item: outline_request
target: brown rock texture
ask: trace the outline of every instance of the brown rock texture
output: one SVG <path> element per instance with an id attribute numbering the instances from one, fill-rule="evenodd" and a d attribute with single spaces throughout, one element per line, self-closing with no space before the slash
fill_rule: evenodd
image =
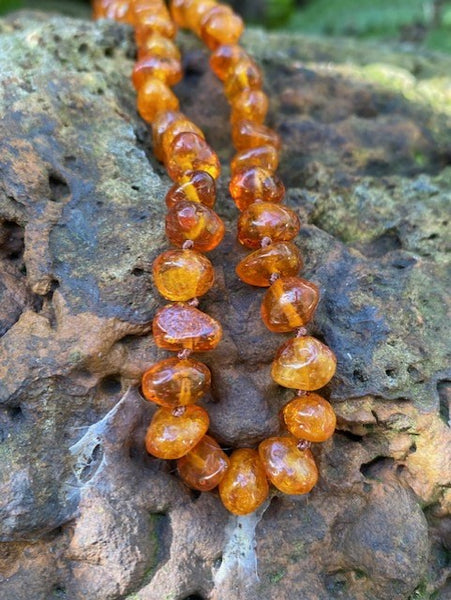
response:
<path id="1" fill-rule="evenodd" d="M 360 44 L 250 31 L 243 41 L 263 66 L 271 99 L 270 120 L 284 138 L 281 173 L 288 188 L 288 203 L 303 220 L 298 243 L 305 259 L 304 276 L 320 286 L 323 298 L 309 331 L 332 347 L 338 358 L 338 373 L 325 392 L 338 413 L 338 430 L 333 439 L 314 449 L 321 473 L 320 484 L 307 496 L 291 497 L 275 494 L 256 514 L 238 519 L 227 514 L 214 493 L 198 495 L 187 490 L 176 477 L 173 464 L 146 456 L 142 439 L 154 408 L 141 398 L 137 385 L 143 369 L 166 354 L 156 349 L 149 334 L 152 315 L 161 303 L 152 285 L 151 263 L 166 244 L 163 228 L 167 176 L 152 156 L 148 129 L 136 114 L 134 93 L 129 80 L 135 50 L 130 28 L 107 22 L 96 23 L 35 13 L 18 13 L 0 23 L 0 597 L 4 600 L 274 600 L 445 600 L 450 598 L 451 471 L 449 333 L 449 228 L 451 135 L 450 58 Z M 225 164 L 218 209 L 229 229 L 223 245 L 211 254 L 218 280 L 200 305 L 224 325 L 224 341 L 204 358 L 213 372 L 213 393 L 205 402 L 211 417 L 211 431 L 225 447 L 253 445 L 279 429 L 278 410 L 293 394 L 271 383 L 268 363 L 285 336 L 268 333 L 259 319 L 260 292 L 250 288 L 236 278 L 233 267 L 245 253 L 235 241 L 233 229 L 237 214 L 226 192 L 227 161 L 231 154 L 227 107 L 219 84 L 209 72 L 206 52 L 189 37 L 180 36 L 186 76 L 177 89 L 184 109 L 203 129 Z"/>

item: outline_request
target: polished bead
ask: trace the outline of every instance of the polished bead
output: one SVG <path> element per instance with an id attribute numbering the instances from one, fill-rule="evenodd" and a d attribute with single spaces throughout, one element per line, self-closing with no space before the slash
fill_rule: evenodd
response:
<path id="1" fill-rule="evenodd" d="M 155 78 L 161 80 L 169 86 L 173 86 L 181 80 L 182 76 L 182 71 L 180 61 L 176 59 L 169 57 L 146 56 L 136 62 L 132 74 L 132 79 L 134 87 L 138 89 L 144 84 L 146 80 Z"/>
<path id="2" fill-rule="evenodd" d="M 238 234 L 237 236 L 240 243 L 250 248 L 260 248 L 263 238 L 270 238 L 272 242 L 281 241 L 290 241 L 298 234 L 300 227 L 300 223 L 296 213 L 288 208 L 271 202 L 254 202 L 239 216 L 237 230 Z"/>
<path id="3" fill-rule="evenodd" d="M 218 321 L 205 313 L 187 304 L 170 304 L 160 309 L 156 314 L 152 324 L 152 328 L 155 344 L 161 348 L 174 351 L 180 351 L 184 349 L 188 349 L 194 352 L 202 352 L 214 349 L 220 341 L 222 336 L 222 328 Z"/>
<path id="4" fill-rule="evenodd" d="M 234 68 L 230 70 L 224 82 L 224 92 L 229 101 L 233 101 L 236 96 L 246 89 L 260 89 L 262 85 L 263 81 L 261 70 L 251 58 L 243 58 L 235 64 Z"/>
<path id="5" fill-rule="evenodd" d="M 213 7 L 217 6 L 217 2 L 214 0 L 188 0 L 187 4 L 187 8 L 185 13 L 186 25 L 187 28 L 193 31 L 200 36 L 201 24 L 203 18 Z"/>
<path id="6" fill-rule="evenodd" d="M 193 133 L 181 133 L 176 136 L 171 145 L 167 158 L 166 166 L 169 176 L 175 181 L 180 182 L 184 176 L 189 171 L 201 170 L 207 172 L 215 179 L 219 178 L 220 170 L 220 165 L 218 157 L 206 141 L 199 136 Z"/>
<path id="7" fill-rule="evenodd" d="M 270 145 L 280 150 L 281 140 L 277 133 L 264 125 L 247 120 L 243 120 L 241 121 L 237 121 L 232 124 L 232 138 L 234 146 L 238 151 L 242 150 L 246 150 L 264 145 Z"/>
<path id="8" fill-rule="evenodd" d="M 318 479 L 318 471 L 312 454 L 310 450 L 299 450 L 297 446 L 297 440 L 290 437 L 274 437 L 265 440 L 259 444 L 258 452 L 267 476 L 273 485 L 279 490 L 286 494 L 304 494 L 309 492 L 315 485 Z"/>
<path id="9" fill-rule="evenodd" d="M 209 390 L 211 382 L 211 375 L 207 366 L 200 362 L 190 359 L 169 358 L 156 363 L 143 374 L 142 381 L 142 391 L 145 398 L 157 404 L 171 408 L 195 403 Z"/>
<path id="10" fill-rule="evenodd" d="M 267 497 L 269 492 L 269 488 L 264 469 L 257 451 L 249 448 L 236 449 L 231 455 L 229 467 L 227 471 L 219 485 L 219 491 L 222 502 L 227 509 L 234 514 L 239 515 L 246 515 L 256 510 L 264 501 Z"/>
<path id="11" fill-rule="evenodd" d="M 161 459 L 178 459 L 185 455 L 198 444 L 207 431 L 209 426 L 209 418 L 207 412 L 201 407 L 194 405 L 190 405 L 179 409 L 159 408 L 155 413 L 146 434 L 145 444 L 147 452 Z"/>
<path id="12" fill-rule="evenodd" d="M 171 58 L 179 61 L 181 58 L 180 52 L 173 41 L 158 33 L 151 33 L 144 38 L 138 49 L 138 60 L 148 56 L 151 56 L 163 58 Z"/>
<path id="13" fill-rule="evenodd" d="M 222 44 L 236 44 L 242 34 L 244 27 L 242 19 L 227 6 L 223 5 L 218 5 L 205 13 L 200 21 L 200 36 L 210 50 L 214 50 Z"/>
<path id="14" fill-rule="evenodd" d="M 303 262 L 298 249 L 295 245 L 289 242 L 277 242 L 253 252 L 239 262 L 236 269 L 237 274 L 242 281 L 251 285 L 262 287 L 267 287 L 271 285 L 271 281 L 273 276 L 287 277 L 296 275 L 303 266 Z"/>
<path id="15" fill-rule="evenodd" d="M 234 97 L 231 110 L 231 121 L 232 123 L 243 119 L 252 121 L 260 124 L 264 122 L 268 109 L 269 103 L 267 95 L 263 91 L 256 89 L 245 89 Z"/>
<path id="16" fill-rule="evenodd" d="M 171 208 L 180 201 L 185 200 L 202 203 L 211 208 L 214 206 L 216 198 L 216 184 L 214 179 L 207 172 L 201 171 L 194 171 L 186 173 L 181 183 L 175 183 L 166 194 L 165 202 L 168 208 Z"/>
<path id="17" fill-rule="evenodd" d="M 210 66 L 212 70 L 221 81 L 223 81 L 227 78 L 229 73 L 235 66 L 239 62 L 243 59 L 249 59 L 249 56 L 243 48 L 237 45 L 221 45 L 211 54 L 210 61 Z"/>
<path id="18" fill-rule="evenodd" d="M 159 111 L 176 111 L 179 107 L 179 102 L 177 98 L 168 86 L 161 80 L 154 78 L 145 81 L 138 91 L 137 102 L 138 111 L 141 117 L 146 121 L 152 123 Z"/>
<path id="19" fill-rule="evenodd" d="M 313 393 L 309 393 L 303 396 L 297 397 L 284 406 L 283 411 L 283 417 L 287 428 L 294 437 L 307 440 L 311 442 L 322 442 L 328 439 L 333 435 L 336 425 L 336 418 L 335 413 L 329 402 L 317 394 Z"/>
<path id="20" fill-rule="evenodd" d="M 204 140 L 205 137 L 201 129 L 186 117 L 184 116 L 171 123 L 163 133 L 161 137 L 161 142 L 164 159 L 166 161 L 170 156 L 172 144 L 177 136 L 182 133 L 191 133 L 195 134 Z"/>
<path id="21" fill-rule="evenodd" d="M 243 150 L 236 154 L 232 160 L 231 165 L 231 170 L 233 175 L 240 171 L 247 170 L 252 167 L 259 167 L 264 169 L 273 174 L 277 169 L 279 162 L 279 156 L 277 150 L 273 146 L 267 145 L 257 147 Z"/>
<path id="22" fill-rule="evenodd" d="M 152 123 L 153 151 L 158 160 L 162 161 L 164 157 L 162 146 L 162 136 L 171 123 L 184 117 L 183 113 L 176 111 L 163 110 L 156 115 Z"/>
<path id="23" fill-rule="evenodd" d="M 229 185 L 229 191 L 238 209 L 242 211 L 246 209 L 253 203 L 258 200 L 275 203 L 283 201 L 285 193 L 284 185 L 278 176 L 260 167 L 251 167 L 233 175 Z"/>
<path id="24" fill-rule="evenodd" d="M 162 2 L 159 7 L 141 11 L 135 15 L 135 38 L 138 48 L 142 45 L 147 37 L 151 34 L 157 33 L 171 39 L 174 38 L 177 32 L 177 28 L 175 24 L 172 20 L 164 4 Z"/>
<path id="25" fill-rule="evenodd" d="M 173 301 L 185 301 L 204 295 L 212 286 L 214 282 L 214 270 L 210 260 L 201 254 L 195 251 L 187 249 L 176 249 L 167 251 L 157 257 L 153 264 L 153 272 L 155 284 L 160 294 L 166 298 Z"/>
<path id="26" fill-rule="evenodd" d="M 166 217 L 166 233 L 171 243 L 177 246 L 182 247 L 187 240 L 193 242 L 192 248 L 201 252 L 207 252 L 217 247 L 223 238 L 225 229 L 222 221 L 213 210 L 201 203 L 189 201 L 180 201 L 171 208 Z"/>
<path id="27" fill-rule="evenodd" d="M 225 475 L 229 465 L 229 459 L 216 441 L 211 437 L 206 434 L 201 440 L 192 450 L 177 462 L 177 469 L 182 480 L 191 488 L 201 491 L 207 491 L 211 490 L 217 486 Z"/>
<path id="28" fill-rule="evenodd" d="M 129 0 L 111 0 L 109 1 L 95 3 L 94 8 L 94 18 L 108 18 L 120 22 L 129 22 Z"/>
<path id="29" fill-rule="evenodd" d="M 293 277 L 283 277 L 276 280 L 267 291 L 262 301 L 261 310 L 262 318 L 265 324 L 271 331 L 280 332 L 287 332 L 292 331 L 307 324 L 311 319 L 318 303 L 319 299 L 319 291 L 317 286 L 311 282 L 301 278 Z"/>
<path id="30" fill-rule="evenodd" d="M 271 374 L 273 379 L 279 384 L 285 387 L 310 391 L 318 389 L 326 385 L 334 375 L 336 367 L 336 358 L 332 351 L 318 340 L 309 336 L 292 338 L 280 347 L 272 364 Z"/>

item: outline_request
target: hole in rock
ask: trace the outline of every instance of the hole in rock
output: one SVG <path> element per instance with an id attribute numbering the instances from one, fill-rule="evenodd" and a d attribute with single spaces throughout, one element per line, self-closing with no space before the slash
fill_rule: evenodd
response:
<path id="1" fill-rule="evenodd" d="M 360 471 L 363 476 L 369 479 L 379 479 L 387 470 L 391 469 L 394 463 L 394 459 L 390 457 L 378 456 L 372 460 L 367 463 L 361 464 Z"/>
<path id="2" fill-rule="evenodd" d="M 385 374 L 390 378 L 394 378 L 397 374 L 397 369 L 393 368 L 388 368 L 385 370 Z"/>
<path id="3" fill-rule="evenodd" d="M 16 260 L 22 257 L 24 249 L 24 228 L 12 221 L 5 220 L 5 221 L 0 222 L 0 256 L 10 260 Z"/>
<path id="4" fill-rule="evenodd" d="M 358 382 L 363 383 L 367 381 L 369 379 L 368 378 L 361 370 L 357 369 L 356 368 L 353 372 L 353 379 Z"/>
<path id="5" fill-rule="evenodd" d="M 450 419 L 451 397 L 451 380 L 442 380 L 437 383 L 437 390 L 439 397 L 439 413 L 441 418 L 446 424 L 450 425 Z"/>
<path id="6" fill-rule="evenodd" d="M 121 380 L 119 375 L 109 375 L 104 377 L 100 383 L 100 390 L 106 394 L 112 395 L 120 393 L 122 388 Z"/>
<path id="7" fill-rule="evenodd" d="M 25 418 L 21 407 L 17 405 L 18 406 L 10 406 L 6 408 L 6 413 L 13 422 L 18 422 Z"/>
<path id="8" fill-rule="evenodd" d="M 186 598 L 181 599 L 184 600 L 205 600 L 204 597 L 197 593 L 184 597 Z"/>
<path id="9" fill-rule="evenodd" d="M 137 276 L 135 277 L 139 277 L 141 276 L 145 273 L 143 269 L 137 267 L 132 270 L 132 275 Z"/>
<path id="10" fill-rule="evenodd" d="M 114 55 L 114 48 L 110 47 L 106 47 L 104 51 L 104 56 L 107 57 L 113 57 Z"/>
<path id="11" fill-rule="evenodd" d="M 188 489 L 191 499 L 193 502 L 197 500 L 202 494 L 202 492 L 201 491 L 189 488 Z"/>
<path id="12" fill-rule="evenodd" d="M 357 442 L 361 442 L 363 440 L 363 436 L 355 434 L 351 433 L 353 432 L 345 431 L 340 431 L 339 434 L 340 435 L 346 438 L 351 441 Z"/>
<path id="13" fill-rule="evenodd" d="M 86 43 L 82 43 L 78 48 L 78 52 L 81 54 L 85 54 L 87 52 L 88 48 L 88 44 Z"/>
<path id="14" fill-rule="evenodd" d="M 131 189 L 136 191 L 140 191 L 140 186 L 136 185 L 131 185 Z"/>
<path id="15" fill-rule="evenodd" d="M 48 180 L 50 191 L 50 195 L 49 200 L 55 202 L 59 202 L 67 200 L 68 196 L 70 196 L 70 189 L 68 184 L 62 175 L 61 175 L 53 171 L 49 173 Z"/>

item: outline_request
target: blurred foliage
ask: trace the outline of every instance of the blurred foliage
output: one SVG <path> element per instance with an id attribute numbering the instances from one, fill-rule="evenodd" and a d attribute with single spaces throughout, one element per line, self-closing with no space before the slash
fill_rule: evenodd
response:
<path id="1" fill-rule="evenodd" d="M 333 36 L 347 36 L 386 41 L 402 41 L 422 45 L 430 49 L 451 52 L 451 0 L 229 0 L 229 2 L 251 22 L 269 27 L 314 34 Z M 0 0 L 0 14 L 21 8 L 28 8 L 54 11 L 76 16 L 86 16 L 90 15 L 89 0 Z"/>

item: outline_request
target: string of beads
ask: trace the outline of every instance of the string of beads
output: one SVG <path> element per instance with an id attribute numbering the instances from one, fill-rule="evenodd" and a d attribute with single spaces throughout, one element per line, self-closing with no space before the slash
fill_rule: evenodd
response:
<path id="1" fill-rule="evenodd" d="M 258 65 L 238 43 L 243 31 L 243 21 L 229 7 L 212 0 L 172 0 L 169 11 L 163 0 L 95 0 L 94 18 L 111 18 L 132 24 L 139 54 L 131 77 L 137 92 L 137 108 L 142 118 L 152 126 L 153 146 L 156 157 L 163 162 L 174 184 L 166 194 L 166 235 L 175 248 L 164 252 L 153 263 L 154 281 L 160 294 L 171 302 L 157 311 L 152 326 L 155 345 L 178 354 L 153 364 L 142 376 L 142 390 L 146 399 L 158 405 L 146 434 L 146 450 L 157 458 L 176 460 L 179 476 L 191 488 L 206 492 L 219 486 L 220 499 L 230 512 L 241 515 L 253 512 L 268 496 L 270 483 L 286 494 L 306 494 L 316 484 L 319 474 L 309 445 L 327 440 L 335 429 L 335 414 L 329 402 L 315 392 L 327 384 L 334 375 L 337 359 L 328 347 L 307 333 L 304 327 L 311 320 L 319 300 L 319 291 L 316 285 L 298 276 L 303 264 L 299 251 L 293 242 L 300 229 L 299 219 L 294 212 L 282 204 L 285 192 L 283 184 L 275 173 L 279 161 L 280 139 L 276 132 L 264 125 L 269 102 L 262 88 L 263 78 Z M 295 336 L 281 345 L 272 363 L 271 376 L 279 385 L 296 390 L 294 398 L 284 406 L 281 413 L 285 429 L 280 435 L 263 440 L 257 448 L 236 448 L 229 457 L 208 433 L 209 417 L 205 409 L 196 404 L 211 387 L 211 372 L 205 364 L 192 358 L 190 354 L 214 349 L 221 340 L 222 330 L 218 321 L 197 308 L 199 298 L 210 290 L 214 282 L 214 268 L 205 254 L 217 247 L 224 236 L 224 224 L 213 209 L 216 197 L 215 180 L 220 176 L 220 163 L 201 130 L 179 110 L 179 101 L 171 89 L 182 77 L 180 54 L 174 42 L 177 26 L 191 30 L 202 39 L 212 53 L 210 59 L 211 68 L 224 85 L 224 92 L 230 104 L 232 139 L 237 152 L 231 163 L 230 193 L 240 213 L 237 236 L 240 243 L 252 251 L 236 267 L 238 278 L 253 286 L 268 288 L 261 303 L 261 316 L 267 328 L 275 332 L 296 332 Z"/>

